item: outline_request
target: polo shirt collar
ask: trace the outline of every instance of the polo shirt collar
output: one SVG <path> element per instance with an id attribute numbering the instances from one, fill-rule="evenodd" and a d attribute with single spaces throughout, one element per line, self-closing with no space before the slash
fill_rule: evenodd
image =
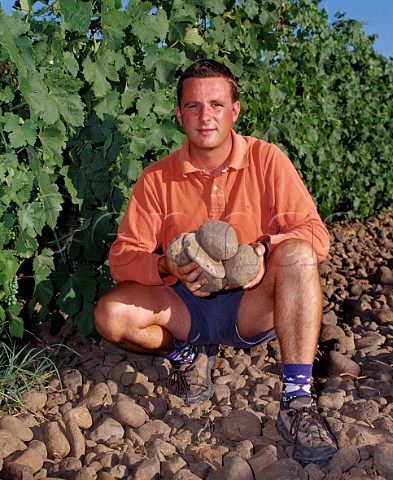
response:
<path id="1" fill-rule="evenodd" d="M 240 135 L 236 134 L 234 130 L 231 130 L 232 140 L 232 151 L 230 163 L 228 168 L 239 169 L 247 167 L 249 165 L 249 161 L 247 153 L 247 143 L 245 139 Z M 200 170 L 193 166 L 190 159 L 189 148 L 189 141 L 190 140 L 186 139 L 182 147 L 179 151 L 179 160 L 183 176 L 193 172 L 197 172 Z"/>

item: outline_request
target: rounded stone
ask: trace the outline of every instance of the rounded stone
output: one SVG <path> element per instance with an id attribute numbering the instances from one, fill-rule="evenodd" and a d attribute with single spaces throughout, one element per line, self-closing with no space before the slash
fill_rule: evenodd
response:
<path id="1" fill-rule="evenodd" d="M 228 280 L 225 278 L 217 278 L 208 273 L 209 272 L 204 271 L 198 278 L 198 280 L 205 278 L 209 281 L 200 288 L 200 291 L 213 293 L 222 290 L 227 284 L 228 286 Z"/>
<path id="2" fill-rule="evenodd" d="M 393 479 L 393 444 L 384 442 L 376 446 L 374 450 L 374 461 L 379 473 L 388 479 Z"/>
<path id="3" fill-rule="evenodd" d="M 33 437 L 33 433 L 31 429 L 26 426 L 23 421 L 16 417 L 12 416 L 6 416 L 0 418 L 0 429 L 8 430 L 10 432 L 22 441 L 27 442 L 31 441 Z"/>
<path id="4" fill-rule="evenodd" d="M 191 261 L 195 262 L 197 264 L 205 271 L 217 278 L 225 278 L 225 271 L 223 263 L 220 261 L 213 260 L 208 254 L 201 246 L 198 241 L 198 232 L 190 232 L 184 237 L 183 242 L 186 251 Z"/>
<path id="5" fill-rule="evenodd" d="M 238 286 L 244 286 L 254 278 L 258 273 L 260 268 L 260 264 L 258 256 L 255 253 L 253 248 L 247 244 L 241 244 L 236 255 L 230 259 L 224 262 L 226 277 L 229 283 Z"/>
<path id="6" fill-rule="evenodd" d="M 185 249 L 183 244 L 183 240 L 187 233 L 181 233 L 180 235 L 172 239 L 169 243 L 166 250 L 166 255 L 171 259 L 178 265 L 181 266 L 189 264 L 191 261 Z"/>
<path id="7" fill-rule="evenodd" d="M 235 441 L 241 441 L 252 437 L 261 435 L 261 423 L 258 417 L 254 414 L 250 412 L 242 410 L 234 410 L 223 420 L 222 428 L 224 435 L 229 439 Z"/>
<path id="8" fill-rule="evenodd" d="M 142 426 L 148 419 L 148 417 L 145 410 L 129 397 L 121 394 L 116 401 L 113 406 L 112 411 L 113 417 L 122 425 L 128 426 L 132 428 L 138 428 Z"/>
<path id="9" fill-rule="evenodd" d="M 24 442 L 18 438 L 12 433 L 4 429 L 0 429 L 0 458 L 5 458 L 13 453 L 17 451 L 25 450 L 27 448 Z"/>
<path id="10" fill-rule="evenodd" d="M 92 417 L 87 407 L 82 405 L 76 407 L 69 410 L 63 415 L 63 419 L 65 422 L 69 420 L 73 421 L 79 428 L 83 429 L 87 429 L 91 427 L 93 423 Z"/>
<path id="11" fill-rule="evenodd" d="M 233 227 L 226 222 L 213 220 L 204 223 L 200 226 L 198 231 L 200 244 L 207 253 L 215 260 L 227 260 L 233 257 L 238 252 L 238 241 L 236 233 Z"/>
<path id="12" fill-rule="evenodd" d="M 330 351 L 328 355 L 327 370 L 330 375 L 336 375 L 347 374 L 355 376 L 359 375 L 361 371 L 361 367 L 355 362 L 349 358 L 338 352 Z"/>
<path id="13" fill-rule="evenodd" d="M 67 457 L 70 451 L 70 446 L 65 434 L 64 430 L 58 422 L 50 422 L 46 424 L 45 433 L 45 442 L 49 458 L 53 459 L 57 459 Z"/>

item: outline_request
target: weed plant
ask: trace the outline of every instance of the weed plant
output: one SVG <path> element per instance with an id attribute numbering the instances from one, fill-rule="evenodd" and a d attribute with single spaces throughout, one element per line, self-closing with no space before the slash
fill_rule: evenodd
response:
<path id="1" fill-rule="evenodd" d="M 31 348 L 27 345 L 21 348 L 14 343 L 10 346 L 3 342 L 0 346 L 0 415 L 29 409 L 23 404 L 22 395 L 25 391 L 36 390 L 46 390 L 49 379 L 56 375 L 60 380 L 58 367 L 55 360 L 56 350 L 49 348 Z"/>

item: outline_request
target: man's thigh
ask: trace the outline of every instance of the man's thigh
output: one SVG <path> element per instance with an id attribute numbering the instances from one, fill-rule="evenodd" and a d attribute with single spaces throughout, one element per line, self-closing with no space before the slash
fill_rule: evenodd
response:
<path id="1" fill-rule="evenodd" d="M 124 330 L 143 329 L 152 325 L 156 325 L 166 328 L 175 338 L 186 339 L 190 328 L 190 316 L 187 307 L 171 287 L 165 285 L 159 286 L 144 285 L 131 281 L 125 281 L 119 283 L 106 292 L 101 298 L 97 305 L 95 315 L 106 316 L 107 322 L 116 323 Z"/>
<path id="2" fill-rule="evenodd" d="M 268 269 L 261 283 L 251 289 L 247 289 L 244 294 L 240 303 L 238 314 L 238 320 L 237 324 L 240 335 L 244 338 L 252 337 L 268 330 L 274 328 L 274 277 Z"/>

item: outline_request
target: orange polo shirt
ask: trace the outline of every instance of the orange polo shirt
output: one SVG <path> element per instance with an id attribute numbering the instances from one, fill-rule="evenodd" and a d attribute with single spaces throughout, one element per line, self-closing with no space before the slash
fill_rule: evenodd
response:
<path id="1" fill-rule="evenodd" d="M 188 139 L 181 149 L 147 167 L 135 184 L 131 197 L 119 227 L 117 237 L 111 247 L 109 259 L 112 276 L 116 282 L 131 280 L 148 285 L 175 284 L 176 278 L 172 276 L 161 279 L 157 264 L 160 254 L 154 253 L 161 244 L 164 252 L 169 241 L 181 233 L 196 230 L 206 220 L 222 220 L 232 225 L 237 233 L 239 243 L 250 243 L 258 239 L 272 242 L 270 249 L 287 239 L 300 239 L 308 241 L 313 247 L 320 261 L 328 254 L 330 240 L 328 232 L 320 219 L 313 201 L 291 162 L 277 146 L 251 137 L 239 136 L 232 130 L 233 146 L 230 163 L 219 175 L 213 176 L 195 168 L 190 161 Z"/>

